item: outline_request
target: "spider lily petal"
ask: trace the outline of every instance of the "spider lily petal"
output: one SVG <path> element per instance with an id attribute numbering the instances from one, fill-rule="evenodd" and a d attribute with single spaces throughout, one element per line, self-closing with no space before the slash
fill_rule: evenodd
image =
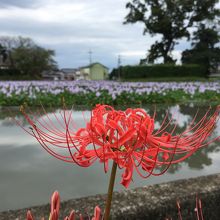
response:
<path id="1" fill-rule="evenodd" d="M 34 218 L 33 218 L 30 210 L 27 211 L 26 220 L 34 220 Z"/>
<path id="2" fill-rule="evenodd" d="M 58 216 L 59 215 L 60 203 L 60 197 L 58 191 L 55 191 L 52 196 L 51 199 L 51 212 L 57 213 L 55 214 L 53 215 L 56 215 Z"/>
<path id="3" fill-rule="evenodd" d="M 75 220 L 75 212 L 73 210 L 69 213 L 71 214 L 67 217 L 66 216 L 64 220 Z"/>
<path id="4" fill-rule="evenodd" d="M 94 218 L 93 216 L 92 220 L 100 220 L 101 218 L 101 210 L 97 205 L 94 210 Z"/>

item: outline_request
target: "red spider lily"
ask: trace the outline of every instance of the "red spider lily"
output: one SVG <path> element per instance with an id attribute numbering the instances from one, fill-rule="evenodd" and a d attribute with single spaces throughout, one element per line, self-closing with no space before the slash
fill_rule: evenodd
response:
<path id="1" fill-rule="evenodd" d="M 196 206 L 194 210 L 195 212 L 196 220 L 204 220 L 202 208 L 202 204 L 201 199 L 200 200 L 197 196 L 196 199 Z M 181 208 L 180 203 L 178 200 L 176 203 L 178 211 L 178 220 L 183 220 L 183 219 L 181 212 Z M 165 218 L 165 220 L 172 220 L 172 218 Z"/>
<path id="2" fill-rule="evenodd" d="M 155 112 L 153 117 L 147 114 L 144 110 L 139 108 L 135 109 L 128 108 L 126 111 L 116 110 L 112 106 L 105 105 L 98 105 L 91 111 L 91 118 L 87 123 L 85 127 L 77 129 L 73 119 L 71 111 L 64 110 L 61 114 L 61 119 L 54 114 L 58 127 L 49 116 L 38 118 L 32 118 L 22 110 L 24 115 L 31 126 L 32 132 L 26 131 L 34 136 L 46 151 L 55 157 L 66 162 L 74 163 L 80 166 L 87 167 L 93 164 L 97 160 L 104 164 L 104 169 L 106 173 L 108 169 L 108 164 L 110 160 L 114 161 L 120 169 L 124 169 L 121 184 L 128 188 L 132 178 L 135 169 L 141 177 L 146 178 L 152 175 L 158 176 L 166 172 L 170 165 L 176 163 L 180 162 L 187 158 L 200 148 L 206 146 L 220 137 L 207 141 L 214 128 L 219 117 L 219 113 L 220 107 L 217 107 L 214 113 L 210 115 L 208 110 L 202 118 L 195 124 L 197 114 L 185 131 L 178 135 L 174 135 L 176 125 L 173 125 L 170 133 L 166 132 L 167 128 L 171 128 L 172 123 L 172 119 L 167 122 L 167 114 L 159 129 L 155 130 L 154 127 Z M 163 171 L 159 173 L 155 172 L 156 167 L 162 167 Z"/>
<path id="3" fill-rule="evenodd" d="M 52 220 L 57 220 L 59 215 L 60 204 L 60 200 L 59 193 L 56 191 L 55 191 L 52 196 L 51 199 L 51 210 L 49 219 Z"/>
<path id="4" fill-rule="evenodd" d="M 60 199 L 59 194 L 56 190 L 52 195 L 51 200 L 51 208 L 53 208 L 55 203 L 56 205 L 57 203 L 56 209 L 51 209 L 49 220 L 58 220 L 59 215 L 54 216 L 56 217 L 51 217 L 54 215 L 51 215 L 52 211 L 56 210 L 57 213 L 59 213 L 60 203 Z M 199 220 L 204 220 L 201 201 L 197 196 L 196 199 L 196 206 L 194 212 L 195 210 L 196 219 Z M 94 215 L 91 220 L 101 220 L 102 218 L 101 214 L 101 210 L 97 205 L 94 210 Z M 76 212 L 72 210 L 70 213 L 70 215 L 65 217 L 64 220 L 76 220 L 77 218 Z M 179 201 L 177 201 L 178 217 L 179 220 L 182 220 L 183 218 L 181 213 L 181 209 Z M 30 210 L 27 211 L 26 220 L 34 220 L 34 218 L 33 218 Z M 83 220 L 85 219 L 83 217 L 80 213 L 78 219 Z M 165 218 L 165 220 L 172 220 L 172 218 Z M 44 220 L 44 218 L 41 218 L 41 220 Z"/>
<path id="5" fill-rule="evenodd" d="M 27 220 L 34 220 L 34 218 L 33 218 L 30 210 L 28 210 L 26 217 Z"/>
<path id="6" fill-rule="evenodd" d="M 202 208 L 202 204 L 201 199 L 200 200 L 197 196 L 196 199 L 196 206 L 195 210 L 197 219 L 200 220 L 204 220 Z"/>
<path id="7" fill-rule="evenodd" d="M 51 210 L 49 218 L 49 220 L 58 220 L 59 218 L 60 201 L 60 197 L 58 191 L 55 191 L 52 196 L 51 199 Z M 101 210 L 97 205 L 94 210 L 94 218 L 93 216 L 92 220 L 101 220 Z M 70 215 L 65 217 L 64 220 L 76 220 L 76 214 L 74 210 L 73 209 L 70 213 Z M 30 210 L 27 211 L 26 220 L 34 220 L 34 219 L 32 215 Z M 80 220 L 84 220 L 83 216 L 80 214 L 79 216 Z M 44 220 L 44 218 L 41 219 Z"/>

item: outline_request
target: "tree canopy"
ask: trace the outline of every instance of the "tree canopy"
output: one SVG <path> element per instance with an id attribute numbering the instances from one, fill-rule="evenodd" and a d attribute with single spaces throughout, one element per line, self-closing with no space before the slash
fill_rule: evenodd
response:
<path id="1" fill-rule="evenodd" d="M 44 70 L 48 70 L 56 68 L 57 66 L 56 62 L 53 58 L 55 54 L 54 50 L 46 49 L 37 45 L 33 40 L 29 38 L 19 37 L 14 37 L 2 36 L 4 37 L 0 37 L 0 44 L 5 50 L 6 55 L 7 53 L 8 63 L 8 68 L 19 70 L 21 74 L 28 75 L 35 77 L 40 75 L 40 73 Z"/>
<path id="2" fill-rule="evenodd" d="M 182 56 L 182 63 L 191 64 L 199 64 L 205 66 L 207 76 L 210 72 L 215 71 L 215 70 L 220 62 L 220 47 L 216 45 L 219 43 L 220 37 L 217 30 L 215 26 L 207 27 L 206 28 L 205 24 L 200 24 L 198 30 L 193 33 L 192 49 L 187 50 L 183 51 Z"/>
<path id="3" fill-rule="evenodd" d="M 125 24 L 132 23 L 140 22 L 144 24 L 144 34 L 149 33 L 152 37 L 158 34 L 161 36 L 161 40 L 154 43 L 151 47 L 148 55 L 146 61 L 152 63 L 158 58 L 162 57 L 164 63 L 175 63 L 171 53 L 174 49 L 175 46 L 181 38 L 186 37 L 189 41 L 190 37 L 190 33 L 189 28 L 194 27 L 202 21 L 207 20 L 213 20 L 220 15 L 220 10 L 215 7 L 218 0 L 204 0 L 206 1 L 196 0 L 193 1 L 189 0 L 130 0 L 126 5 L 126 7 L 129 11 L 125 19 Z"/>

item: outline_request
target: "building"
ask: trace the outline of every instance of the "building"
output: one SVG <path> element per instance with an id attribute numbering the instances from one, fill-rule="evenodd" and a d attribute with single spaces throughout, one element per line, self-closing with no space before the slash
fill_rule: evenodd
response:
<path id="1" fill-rule="evenodd" d="M 46 80 L 70 80 L 68 81 L 75 80 L 104 80 L 108 78 L 108 68 L 100 63 L 93 63 L 90 65 L 81 67 L 77 69 L 73 68 L 65 68 L 58 70 L 43 71 L 41 74 L 43 79 Z"/>
<path id="2" fill-rule="evenodd" d="M 77 69 L 73 68 L 64 68 L 60 70 L 64 75 L 64 80 L 71 80 L 69 81 L 77 79 L 76 72 L 77 74 Z"/>
<path id="3" fill-rule="evenodd" d="M 46 70 L 41 73 L 43 79 L 46 80 L 70 80 L 68 81 L 75 80 L 77 78 L 76 75 L 77 69 L 69 68 L 62 68 L 64 69 L 56 70 Z"/>
<path id="4" fill-rule="evenodd" d="M 42 72 L 41 75 L 44 80 L 56 80 L 54 81 L 61 80 L 65 80 L 65 77 L 63 72 L 58 70 L 46 70 Z"/>
<path id="5" fill-rule="evenodd" d="M 79 67 L 80 75 L 83 79 L 90 80 L 104 80 L 108 78 L 108 68 L 102 64 L 97 62 L 95 63 L 93 63 L 87 66 Z"/>

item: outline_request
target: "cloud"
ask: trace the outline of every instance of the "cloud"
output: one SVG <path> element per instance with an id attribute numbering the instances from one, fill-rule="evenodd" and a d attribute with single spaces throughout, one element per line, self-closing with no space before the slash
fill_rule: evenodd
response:
<path id="1" fill-rule="evenodd" d="M 31 7 L 30 8 L 34 7 L 38 5 L 39 1 L 33 0 L 34 1 L 26 0 L 2 0 L 0 1 L 0 5 L 1 9 L 3 6 L 3 8 L 14 7 L 22 7 L 27 8 Z"/>
<path id="2" fill-rule="evenodd" d="M 153 38 L 148 35 L 143 36 L 143 25 L 139 24 L 131 25 L 123 25 L 124 18 L 128 12 L 125 8 L 126 0 L 117 1 L 107 0 L 103 1 L 97 0 L 86 0 L 82 1 L 76 0 L 49 0 L 45 1 L 41 0 L 32 1 L 26 0 L 16 1 L 11 0 L 9 1 L 0 1 L 4 7 L 0 8 L 0 27 L 1 25 L 0 35 L 21 36 L 33 38 L 32 39 L 41 46 L 56 50 L 56 59 L 60 67 L 76 67 L 88 64 L 89 60 L 88 51 L 91 49 L 93 53 L 92 57 L 93 61 L 101 62 L 110 68 L 117 66 L 117 58 L 120 53 L 122 56 L 122 65 L 138 63 L 141 58 L 144 58 L 150 46 L 158 37 Z"/>
<path id="3" fill-rule="evenodd" d="M 139 51 L 131 50 L 133 51 L 122 51 L 119 55 L 126 57 L 136 57 L 139 56 L 137 57 L 144 56 L 146 55 L 146 51 L 145 50 Z"/>

